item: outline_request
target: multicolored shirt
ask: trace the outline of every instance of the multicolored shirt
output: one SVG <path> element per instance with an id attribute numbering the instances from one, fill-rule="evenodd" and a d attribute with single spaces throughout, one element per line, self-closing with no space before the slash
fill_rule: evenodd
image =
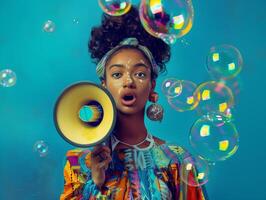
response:
<path id="1" fill-rule="evenodd" d="M 179 146 L 167 144 L 163 144 L 161 145 L 156 145 L 148 150 L 138 150 L 130 148 L 114 150 L 112 153 L 112 160 L 106 172 L 106 178 L 103 187 L 98 188 L 94 182 L 91 176 L 90 150 L 76 149 L 68 151 L 66 157 L 66 163 L 64 169 L 64 180 L 65 178 L 64 190 L 60 197 L 60 200 L 90 200 L 101 199 L 124 200 L 122 199 L 155 200 L 207 200 L 207 196 L 204 188 L 199 186 L 197 187 L 186 184 L 180 177 L 180 164 L 182 160 L 189 156 L 189 153 Z M 187 178 L 195 178 L 192 173 Z"/>

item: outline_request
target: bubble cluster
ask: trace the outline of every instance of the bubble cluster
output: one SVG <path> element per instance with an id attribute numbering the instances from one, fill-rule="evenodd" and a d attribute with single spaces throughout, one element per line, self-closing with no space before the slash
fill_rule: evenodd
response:
<path id="1" fill-rule="evenodd" d="M 185 35 L 191 30 L 193 22 L 194 14 L 193 6 L 191 0 L 142 0 L 140 6 L 139 13 L 142 24 L 146 31 L 155 37 L 161 38 L 165 42 L 168 44 L 172 44 L 176 42 L 177 38 L 179 38 Z"/>
<path id="2" fill-rule="evenodd" d="M 17 80 L 15 72 L 11 71 L 13 70 L 7 69 L 3 69 L 5 70 L 0 71 L 0 85 L 2 85 L 4 87 L 10 87 L 15 85 L 16 84 L 16 80 Z"/>
<path id="3" fill-rule="evenodd" d="M 54 22 L 50 20 L 49 20 L 45 22 L 43 26 L 43 30 L 46 32 L 49 32 L 50 33 L 55 31 L 55 27 L 56 27 Z"/>
<path id="4" fill-rule="evenodd" d="M 187 157 L 183 159 L 180 168 L 180 179 L 185 183 L 190 186 L 196 187 L 201 186 L 207 183 L 209 178 L 209 166 L 207 161 L 198 157 Z"/>
<path id="5" fill-rule="evenodd" d="M 230 88 L 227 87 L 224 83 L 220 82 L 213 81 L 209 81 L 203 83 L 199 85 L 195 91 L 195 94 L 199 100 L 199 104 L 197 108 L 197 111 L 201 114 L 199 115 L 207 114 L 212 112 L 221 113 L 225 113 L 230 107 L 234 105 L 234 97 L 232 92 Z"/>
<path id="6" fill-rule="evenodd" d="M 120 16 L 125 14 L 130 10 L 131 6 L 131 0 L 98 0 L 98 2 L 102 10 L 109 15 L 114 16 Z"/>
<path id="7" fill-rule="evenodd" d="M 45 157 L 48 153 L 48 145 L 42 140 L 40 140 L 36 142 L 33 147 L 34 152 L 39 153 L 37 154 L 41 157 Z"/>
<path id="8" fill-rule="evenodd" d="M 180 82 L 182 89 L 181 93 L 177 96 L 172 98 L 168 98 L 168 103 L 169 103 L 171 107 L 180 112 L 182 112 L 192 110 L 196 108 L 199 102 L 198 96 L 196 92 L 195 94 L 195 90 L 197 86 L 196 84 L 190 81 L 186 80 L 181 80 Z"/>
<path id="9" fill-rule="evenodd" d="M 192 126 L 189 133 L 189 142 L 200 158 L 199 163 L 191 158 L 185 160 L 181 167 L 181 179 L 189 185 L 194 186 L 198 186 L 204 184 L 208 181 L 208 170 L 204 173 L 205 167 L 209 164 L 214 164 L 218 161 L 223 161 L 231 157 L 237 152 L 239 145 L 239 135 L 235 125 L 233 124 L 235 112 L 235 95 L 239 94 L 240 86 L 239 76 L 237 76 L 242 69 L 243 63 L 242 57 L 238 49 L 230 45 L 221 45 L 219 46 L 212 47 L 207 59 L 208 73 L 217 81 L 208 81 L 198 85 L 190 81 L 184 80 L 178 80 L 175 78 L 170 78 L 165 80 L 162 85 L 162 90 L 168 101 L 171 107 L 180 112 L 187 111 L 195 109 L 201 116 Z M 154 34 L 153 29 L 149 31 Z M 182 39 L 180 41 L 182 44 Z"/>
<path id="10" fill-rule="evenodd" d="M 242 69 L 243 64 L 243 60 L 240 51 L 235 47 L 231 45 L 230 45 L 222 44 L 224 45 L 220 45 L 211 47 L 210 51 L 207 57 L 207 69 L 210 74 L 211 75 L 216 78 L 218 78 L 229 79 L 234 77 L 237 76 Z"/>
<path id="11" fill-rule="evenodd" d="M 239 143 L 239 135 L 237 130 L 235 126 L 232 122 L 222 115 L 215 113 L 211 113 L 213 114 L 204 115 L 195 122 L 191 128 L 190 132 L 189 139 L 191 145 L 198 154 L 203 158 L 211 162 L 213 162 L 225 160 L 233 155 L 237 151 Z"/>

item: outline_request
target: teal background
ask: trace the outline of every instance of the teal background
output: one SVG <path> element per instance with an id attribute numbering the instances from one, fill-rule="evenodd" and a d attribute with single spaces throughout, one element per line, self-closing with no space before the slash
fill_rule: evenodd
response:
<path id="1" fill-rule="evenodd" d="M 81 0 L 77 1 L 65 0 L 0 0 L 0 70 L 10 68 L 17 74 L 17 82 L 15 86 L 8 88 L 0 87 L 0 199 L 41 200 L 51 200 L 58 199 L 63 187 L 63 168 L 65 152 L 73 147 L 62 139 L 56 131 L 53 120 L 53 108 L 56 100 L 66 86 L 81 80 L 86 80 L 99 83 L 95 73 L 95 66 L 91 61 L 87 51 L 87 43 L 91 27 L 100 23 L 101 11 L 96 0 Z M 266 199 L 265 181 L 266 176 L 264 171 L 266 167 L 265 150 L 266 132 L 265 123 L 265 94 L 266 78 L 265 73 L 266 47 L 265 30 L 266 18 L 265 14 L 266 4 L 263 0 L 244 1 L 236 0 L 225 0 L 221 1 L 208 0 L 204 1 L 193 1 L 195 13 L 195 18 L 192 30 L 183 38 L 183 42 L 179 41 L 172 47 L 172 57 L 168 65 L 168 74 L 159 78 L 157 82 L 157 91 L 160 95 L 159 103 L 165 107 L 165 116 L 162 124 L 146 120 L 146 125 L 151 133 L 159 137 L 173 141 L 189 149 L 188 134 L 192 123 L 199 117 L 195 111 L 180 113 L 173 110 L 168 104 L 160 88 L 162 81 L 168 77 L 190 80 L 198 84 L 211 79 L 206 70 L 205 61 L 210 47 L 220 44 L 230 44 L 238 48 L 242 54 L 244 61 L 243 69 L 238 78 L 240 92 L 236 95 L 235 122 L 240 135 L 240 145 L 237 153 L 226 161 L 217 163 L 211 169 L 209 180 L 206 186 L 211 200 L 261 200 Z M 47 157 L 40 157 L 33 150 L 33 144 L 39 140 L 44 140 L 50 148 Z M 42 30 L 43 24 L 50 18 L 56 25 L 56 30 L 52 33 L 47 33 Z M 79 24 L 73 23 L 74 18 L 78 20 Z"/>

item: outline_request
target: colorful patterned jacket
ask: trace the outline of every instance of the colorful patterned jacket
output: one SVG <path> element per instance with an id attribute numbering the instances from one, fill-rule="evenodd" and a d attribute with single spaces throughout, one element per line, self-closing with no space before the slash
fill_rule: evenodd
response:
<path id="1" fill-rule="evenodd" d="M 64 190 L 60 197 L 60 200 L 84 200 L 107 199 L 117 200 L 128 199 L 151 200 L 207 200 L 207 196 L 204 187 L 199 186 L 195 171 L 195 169 L 187 173 L 181 168 L 183 160 L 190 157 L 189 153 L 177 145 L 163 144 L 158 145 L 147 151 L 146 150 L 126 149 L 114 150 L 112 154 L 112 161 L 106 172 L 106 179 L 103 187 L 99 189 L 92 180 L 90 168 L 90 150 L 76 149 L 68 151 L 66 155 L 66 163 L 64 169 Z"/>

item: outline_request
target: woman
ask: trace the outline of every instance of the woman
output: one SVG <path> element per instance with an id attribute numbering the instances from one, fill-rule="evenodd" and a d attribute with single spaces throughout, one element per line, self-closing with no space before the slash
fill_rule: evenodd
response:
<path id="1" fill-rule="evenodd" d="M 117 122 L 115 130 L 111 135 L 111 146 L 95 146 L 91 153 L 89 150 L 72 150 L 67 153 L 67 159 L 64 171 L 65 182 L 64 191 L 59 199 L 145 199 L 149 200 L 154 199 L 174 199 L 205 200 L 206 196 L 200 187 L 194 187 L 187 185 L 180 179 L 179 170 L 180 164 L 185 157 L 190 155 L 179 146 L 169 145 L 162 140 L 151 135 L 147 130 L 144 123 L 145 106 L 148 100 L 154 103 L 158 100 L 158 94 L 154 91 L 156 84 L 156 79 L 159 72 L 165 71 L 165 63 L 170 59 L 170 48 L 162 41 L 149 35 L 143 28 L 139 20 L 137 9 L 133 7 L 126 15 L 119 17 L 112 17 L 104 15 L 101 26 L 94 28 L 91 33 L 91 39 L 89 45 L 91 56 L 97 63 L 97 73 L 103 86 L 110 91 L 115 101 L 117 109 Z M 148 117 L 159 120 L 162 116 L 162 113 L 153 113 Z"/>

